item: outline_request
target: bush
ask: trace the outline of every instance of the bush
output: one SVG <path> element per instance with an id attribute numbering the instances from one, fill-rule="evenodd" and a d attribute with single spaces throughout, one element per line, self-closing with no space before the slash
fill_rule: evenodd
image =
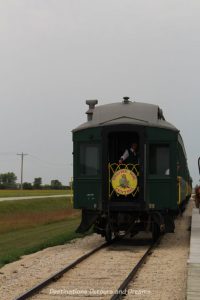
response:
<path id="1" fill-rule="evenodd" d="M 31 183 L 25 182 L 23 184 L 23 189 L 28 190 L 34 189 L 33 188 L 33 187 Z"/>

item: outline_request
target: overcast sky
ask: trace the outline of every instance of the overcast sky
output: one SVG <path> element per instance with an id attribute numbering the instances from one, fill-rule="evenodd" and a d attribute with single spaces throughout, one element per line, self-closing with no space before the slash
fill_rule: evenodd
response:
<path id="1" fill-rule="evenodd" d="M 44 183 L 50 183 L 50 179 L 59 179 L 63 184 L 67 184 L 72 174 L 72 141 L 71 130 L 86 120 L 86 99 L 98 99 L 100 104 L 122 101 L 122 96 L 129 96 L 132 100 L 157 104 L 163 109 L 166 119 L 180 129 L 187 150 L 189 167 L 195 184 L 199 181 L 197 159 L 200 154 L 200 124 L 199 120 L 200 110 L 200 0 L 51 0 L 0 0 L 0 135 L 1 139 L 0 160 L 0 173 L 14 171 L 20 181 L 20 157 L 15 154 L 23 152 L 29 154 L 24 160 L 24 181 L 33 182 L 35 177 L 42 177 Z"/>

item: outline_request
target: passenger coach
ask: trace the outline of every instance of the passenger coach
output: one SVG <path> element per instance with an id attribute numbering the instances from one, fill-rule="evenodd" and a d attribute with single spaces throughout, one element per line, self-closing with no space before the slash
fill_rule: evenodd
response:
<path id="1" fill-rule="evenodd" d="M 161 232 L 174 232 L 174 219 L 177 213 L 184 208 L 186 202 L 189 198 L 191 193 L 191 182 L 184 145 L 178 129 L 165 120 L 162 110 L 156 105 L 135 102 L 131 102 L 128 97 L 124 97 L 123 102 L 97 106 L 97 100 L 87 100 L 86 102 L 89 106 L 87 122 L 73 130 L 74 178 L 74 208 L 82 210 L 82 220 L 77 232 L 85 232 L 93 225 L 94 231 L 102 235 L 108 240 L 122 232 L 129 232 L 133 234 L 143 230 L 152 232 L 153 239 L 157 239 Z M 130 161 L 119 163 L 120 158 L 124 152 L 133 142 L 137 144 L 138 161 L 134 163 Z"/>

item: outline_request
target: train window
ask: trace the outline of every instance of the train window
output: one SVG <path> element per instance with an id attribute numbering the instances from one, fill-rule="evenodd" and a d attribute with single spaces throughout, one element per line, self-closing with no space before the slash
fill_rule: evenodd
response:
<path id="1" fill-rule="evenodd" d="M 165 144 L 153 144 L 151 145 L 150 146 L 150 152 L 149 150 L 150 158 L 149 156 L 150 168 L 149 173 L 152 175 L 162 175 L 169 176 L 170 174 L 170 156 L 169 145 Z"/>
<path id="2" fill-rule="evenodd" d="M 99 146 L 94 144 L 81 144 L 80 147 L 80 175 L 98 175 L 99 173 L 100 166 L 99 161 Z"/>

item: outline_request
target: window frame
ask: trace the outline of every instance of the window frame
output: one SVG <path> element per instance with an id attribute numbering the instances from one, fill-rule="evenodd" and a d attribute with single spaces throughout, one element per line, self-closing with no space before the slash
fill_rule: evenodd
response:
<path id="1" fill-rule="evenodd" d="M 82 141 L 84 142 L 79 142 L 78 153 L 79 151 L 78 160 L 78 177 L 83 178 L 87 177 L 91 178 L 92 177 L 96 178 L 100 176 L 101 170 L 101 150 L 100 143 L 95 141 L 94 142 L 86 141 Z M 82 172 L 81 161 L 81 147 L 85 147 L 86 148 L 88 146 L 92 146 L 96 147 L 97 151 L 97 155 L 98 169 L 95 169 L 98 171 L 95 174 L 87 173 L 88 172 L 84 173 Z"/>
<path id="2" fill-rule="evenodd" d="M 169 141 L 159 142 L 161 141 L 156 141 L 152 142 L 149 142 L 148 149 L 148 176 L 151 178 L 156 178 L 156 179 L 160 178 L 164 179 L 168 179 L 172 177 L 171 158 L 171 145 Z M 168 146 L 169 152 L 169 174 L 167 174 L 151 173 L 150 166 L 150 161 L 151 159 L 150 154 L 150 150 L 151 146 L 158 146 L 162 147 L 163 146 Z"/>

